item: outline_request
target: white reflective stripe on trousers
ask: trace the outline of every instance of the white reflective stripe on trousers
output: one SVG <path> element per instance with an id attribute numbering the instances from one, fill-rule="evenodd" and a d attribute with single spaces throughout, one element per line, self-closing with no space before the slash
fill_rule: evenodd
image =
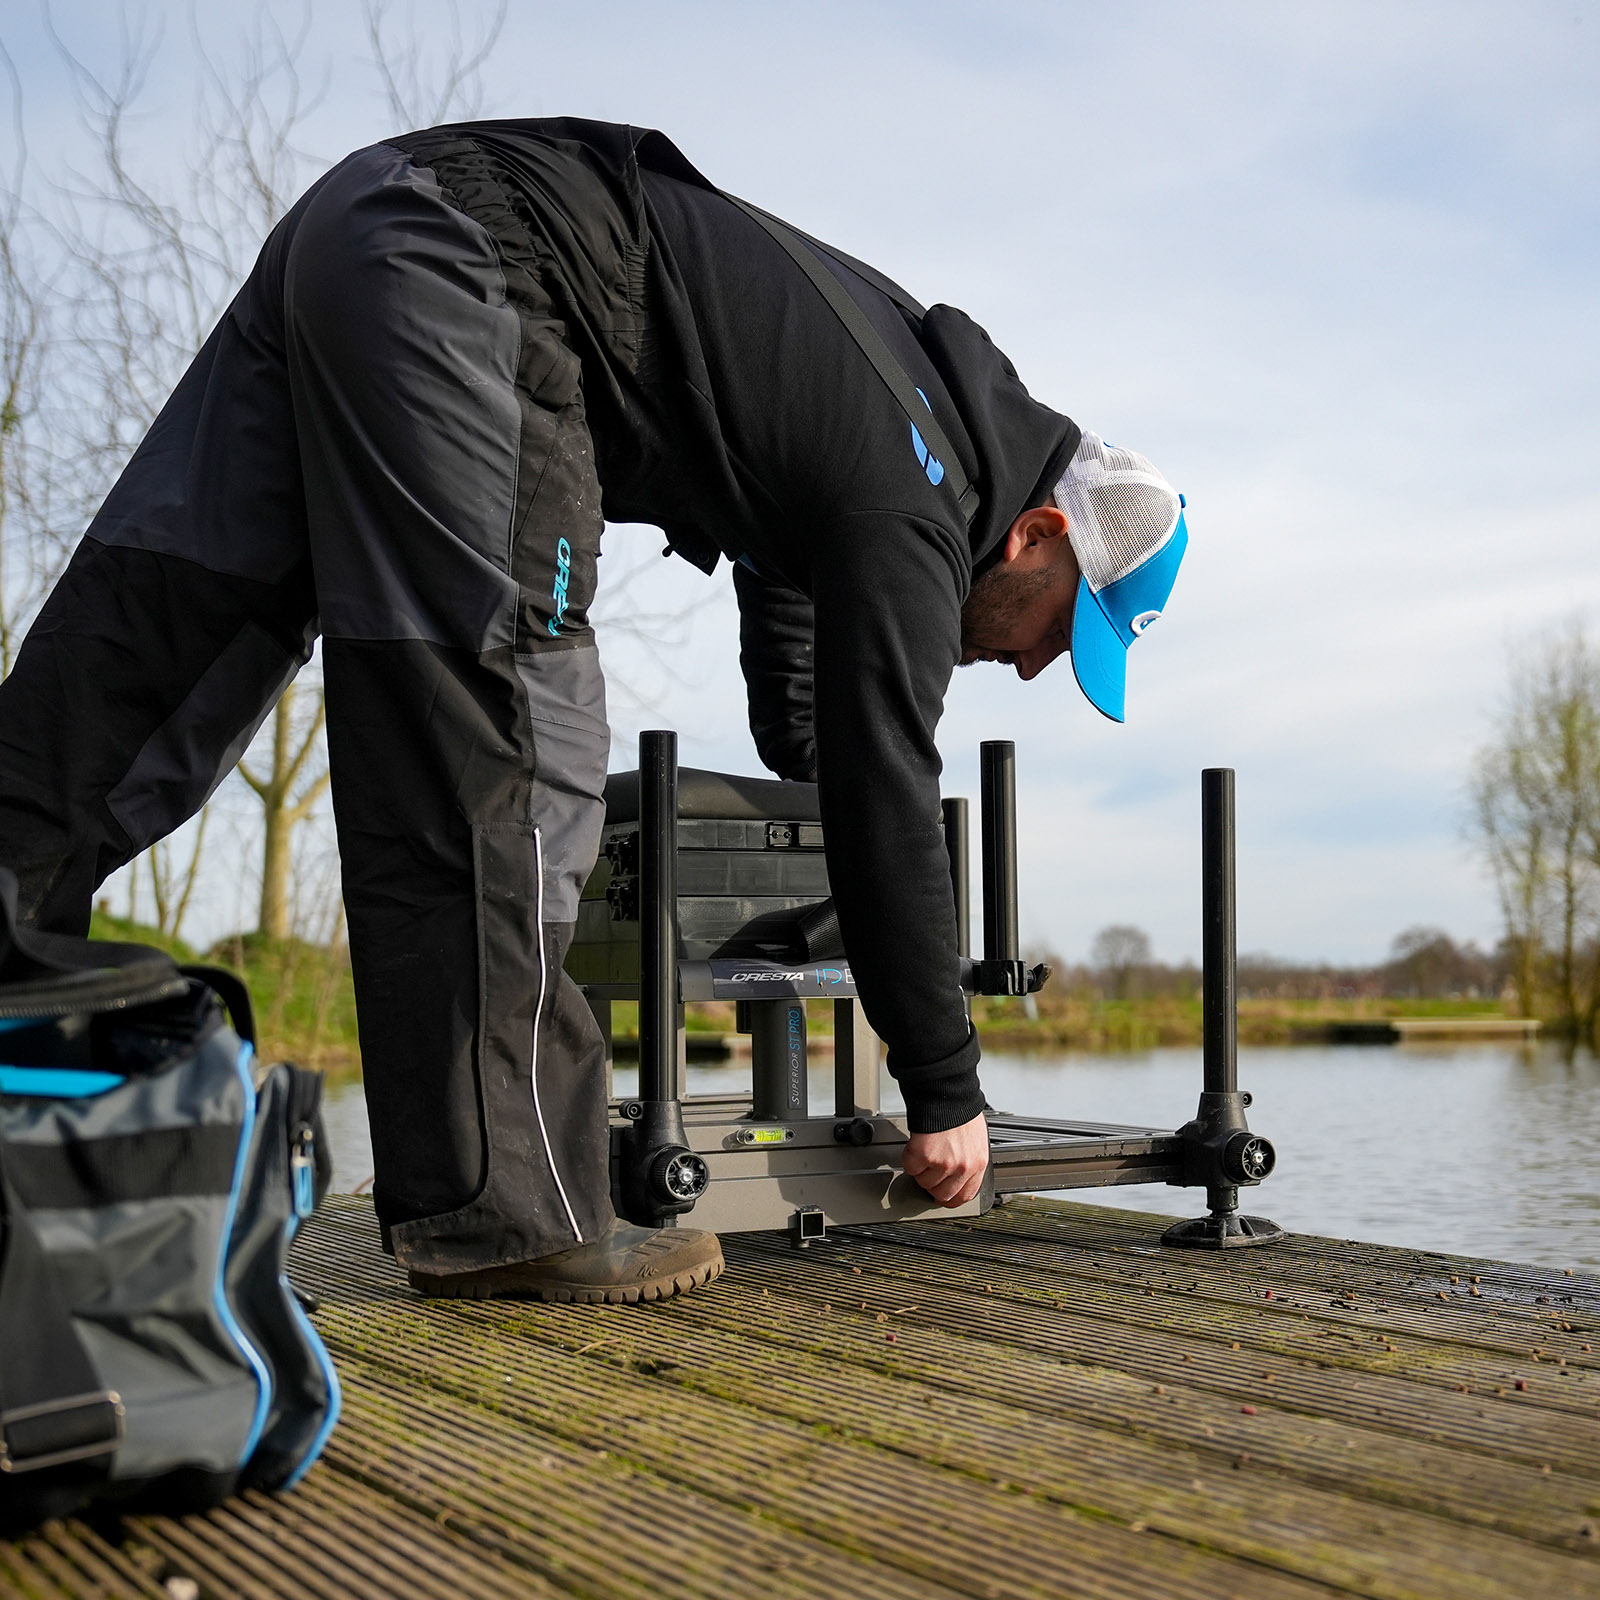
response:
<path id="1" fill-rule="evenodd" d="M 550 1170 L 576 1240 L 582 1244 L 583 1237 L 556 1165 L 544 1119 L 539 1095 L 538 1074 L 539 1035 L 548 977 L 544 925 L 544 868 L 542 831 L 536 827 L 534 831 L 537 886 L 536 931 L 539 965 L 539 990 L 533 1022 L 530 1080 L 533 1103 Z"/>

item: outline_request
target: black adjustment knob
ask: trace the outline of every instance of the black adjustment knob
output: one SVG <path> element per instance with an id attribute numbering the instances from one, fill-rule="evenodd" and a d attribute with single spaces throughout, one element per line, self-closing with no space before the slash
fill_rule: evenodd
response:
<path id="1" fill-rule="evenodd" d="M 658 1199 L 666 1203 L 692 1202 L 705 1192 L 709 1182 L 709 1168 L 701 1156 L 681 1146 L 670 1146 L 657 1152 L 650 1166 L 649 1186 Z"/>
<path id="2" fill-rule="evenodd" d="M 1276 1161 L 1275 1151 L 1271 1143 L 1263 1137 L 1242 1130 L 1230 1136 L 1222 1152 L 1223 1171 L 1231 1182 L 1249 1184 L 1258 1183 L 1272 1172 Z"/>
<path id="3" fill-rule="evenodd" d="M 872 1144 L 875 1134 L 874 1126 L 871 1120 L 859 1117 L 850 1120 L 837 1122 L 833 1130 L 833 1136 L 836 1142 L 862 1147 Z"/>

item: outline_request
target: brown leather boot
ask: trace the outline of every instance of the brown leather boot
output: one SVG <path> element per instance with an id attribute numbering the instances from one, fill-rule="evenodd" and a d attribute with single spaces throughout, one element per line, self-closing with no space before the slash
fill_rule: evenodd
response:
<path id="1" fill-rule="evenodd" d="M 719 1240 L 710 1232 L 676 1228 L 646 1229 L 616 1218 L 600 1238 L 535 1260 L 441 1275 L 412 1270 L 408 1274 L 411 1286 L 427 1297 L 484 1299 L 498 1297 L 564 1302 L 621 1304 L 662 1299 L 700 1287 L 720 1276 L 725 1264 Z"/>

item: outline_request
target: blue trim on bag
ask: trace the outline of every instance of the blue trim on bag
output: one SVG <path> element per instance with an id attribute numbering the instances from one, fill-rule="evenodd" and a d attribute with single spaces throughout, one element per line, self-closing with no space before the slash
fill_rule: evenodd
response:
<path id="1" fill-rule="evenodd" d="M 342 1391 L 335 1368 L 321 1339 L 294 1294 L 286 1273 L 279 1275 L 282 1288 L 292 1312 L 323 1375 L 327 1392 L 327 1409 L 324 1418 L 303 1459 L 284 1480 L 281 1486 L 285 1491 L 299 1483 L 319 1457 L 336 1425 L 342 1410 Z M 288 1235 L 292 1239 L 295 1230 L 292 1224 Z"/>
<path id="2" fill-rule="evenodd" d="M 122 1085 L 126 1080 L 124 1075 L 87 1069 L 80 1069 L 0 1065 L 0 1093 L 18 1095 L 73 1099 L 95 1096 Z"/>
<path id="3" fill-rule="evenodd" d="M 214 1296 L 217 1312 L 226 1332 L 232 1337 L 254 1371 L 258 1385 L 258 1402 L 246 1443 L 242 1450 L 239 1463 L 242 1468 L 257 1449 L 268 1419 L 273 1388 L 272 1371 L 244 1333 L 227 1298 L 225 1275 L 238 1203 L 247 1171 L 250 1148 L 256 1116 L 256 1089 L 247 1065 L 255 1053 L 249 1042 L 242 1042 L 236 1060 L 236 1070 L 244 1090 L 244 1112 L 233 1180 L 228 1198 L 221 1236 Z"/>
<path id="4" fill-rule="evenodd" d="M 321 1454 L 342 1412 L 342 1389 L 334 1366 L 323 1342 L 297 1298 L 285 1272 L 279 1274 L 279 1280 L 292 1313 L 323 1375 L 328 1398 L 326 1414 L 304 1457 L 280 1486 L 284 1489 L 292 1488 L 302 1479 Z M 296 1195 L 296 1214 L 288 1218 L 286 1242 L 292 1242 L 302 1220 L 312 1214 L 315 1208 L 314 1189 L 314 1165 L 309 1161 L 301 1168 L 311 1192 L 309 1206 L 301 1208 Z M 302 1173 L 294 1173 L 293 1178 L 298 1180 Z"/>

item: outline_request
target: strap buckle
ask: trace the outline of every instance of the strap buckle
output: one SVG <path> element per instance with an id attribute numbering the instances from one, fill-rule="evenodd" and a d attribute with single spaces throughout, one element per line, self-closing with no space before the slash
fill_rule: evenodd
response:
<path id="1" fill-rule="evenodd" d="M 116 1391 L 104 1390 L 17 1407 L 0 1413 L 0 1474 L 17 1475 L 116 1452 L 124 1439 L 125 1407 Z"/>

